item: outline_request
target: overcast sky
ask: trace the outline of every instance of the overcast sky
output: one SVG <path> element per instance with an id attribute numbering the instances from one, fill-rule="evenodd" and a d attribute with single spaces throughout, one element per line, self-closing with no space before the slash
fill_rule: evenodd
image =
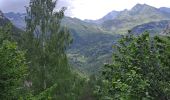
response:
<path id="1" fill-rule="evenodd" d="M 58 0 L 58 6 L 59 8 L 63 6 L 67 7 L 66 15 L 68 16 L 75 17 L 82 19 L 98 19 L 102 17 L 108 13 L 109 12 L 113 10 L 117 10 L 118 11 L 126 9 L 130 9 L 135 5 L 138 3 L 144 4 L 144 3 L 158 8 L 161 7 L 169 7 L 170 9 L 170 0 Z M 0 10 L 2 10 L 4 12 L 25 12 L 25 7 L 23 6 L 27 6 L 29 2 L 29 0 L 0 0 Z"/>

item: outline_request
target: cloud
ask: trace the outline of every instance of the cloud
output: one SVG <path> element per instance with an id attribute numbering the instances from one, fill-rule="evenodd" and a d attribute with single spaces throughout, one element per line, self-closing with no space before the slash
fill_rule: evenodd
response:
<path id="1" fill-rule="evenodd" d="M 4 12 L 25 12 L 25 7 L 23 6 L 27 6 L 29 2 L 29 0 L 0 0 L 0 10 L 2 10 Z"/>
<path id="2" fill-rule="evenodd" d="M 31 0 L 0 0 L 0 10 L 2 10 L 4 12 L 21 12 L 19 13 L 23 12 L 26 12 L 25 6 L 28 6 L 29 5 L 29 1 Z M 72 14 L 71 9 L 74 7 L 70 4 L 72 3 L 70 1 L 72 0 L 58 0 L 57 4 L 57 8 L 55 9 L 58 9 L 62 7 L 67 7 L 67 11 L 65 12 L 67 16 L 71 16 Z"/>
<path id="3" fill-rule="evenodd" d="M 72 16 L 73 15 L 72 10 L 73 8 L 74 10 L 74 6 L 72 5 L 72 1 L 74 0 L 58 0 L 56 7 L 56 9 L 59 9 L 63 7 L 66 7 L 67 9 L 65 12 L 66 15 L 68 16 Z"/>
<path id="4" fill-rule="evenodd" d="M 109 12 L 113 10 L 117 10 L 118 11 L 126 9 L 130 9 L 135 5 L 138 3 L 144 4 L 144 3 L 158 8 L 159 7 L 170 7 L 170 0 L 58 0 L 57 7 L 56 9 L 58 9 L 64 6 L 65 7 L 67 7 L 67 11 L 65 12 L 67 16 L 76 17 L 82 19 L 98 19 L 102 17 L 108 13 Z M 30 0 L 0 0 L 0 10 L 4 11 L 2 12 L 10 12 L 8 11 L 16 12 L 23 12 L 25 11 L 25 7 L 24 6 L 28 5 L 29 1 Z"/>
<path id="5" fill-rule="evenodd" d="M 71 9 L 72 15 L 70 16 L 75 17 L 77 17 L 83 19 L 97 19 L 102 17 L 108 13 L 109 12 L 113 10 L 117 10 L 118 11 L 126 9 L 130 9 L 135 5 L 138 3 L 145 4 L 143 3 L 156 7 L 170 7 L 170 0 L 71 0 L 72 2 L 73 9 Z"/>

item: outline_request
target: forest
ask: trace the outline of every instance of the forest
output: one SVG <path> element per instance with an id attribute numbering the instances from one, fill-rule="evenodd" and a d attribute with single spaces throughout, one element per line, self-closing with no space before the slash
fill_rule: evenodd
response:
<path id="1" fill-rule="evenodd" d="M 170 100 L 170 22 L 170 13 L 161 12 L 158 17 L 151 17 L 148 15 L 139 16 L 144 23 L 138 21 L 138 16 L 134 19 L 129 16 L 125 18 L 119 15 L 119 19 L 113 20 L 114 23 L 111 23 L 111 20 L 103 21 L 104 20 L 93 21 L 87 20 L 85 23 L 77 19 L 72 19 L 65 16 L 66 6 L 57 11 L 55 9 L 57 1 L 53 0 L 31 0 L 28 7 L 26 7 L 26 13 L 24 18 L 25 26 L 18 27 L 13 23 L 17 20 L 10 21 L 9 14 L 0 14 L 0 100 Z M 143 5 L 138 4 L 133 11 L 133 18 L 137 8 L 141 10 L 141 6 L 146 6 L 142 9 L 150 9 L 153 15 L 158 14 L 155 9 L 151 9 L 151 6 Z M 129 22 L 128 18 L 133 20 Z M 22 30 L 20 27 L 26 27 Z M 20 21 L 23 18 L 19 18 Z M 102 26 L 97 25 L 94 24 L 99 24 Z M 161 31 L 162 28 L 165 31 Z M 118 25 L 122 27 L 115 26 Z"/>

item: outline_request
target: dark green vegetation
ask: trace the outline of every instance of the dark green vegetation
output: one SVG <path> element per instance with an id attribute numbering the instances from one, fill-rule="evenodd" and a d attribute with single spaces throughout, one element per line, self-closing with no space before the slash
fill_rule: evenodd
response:
<path id="1" fill-rule="evenodd" d="M 0 96 L 1 100 L 9 100 L 16 99 L 20 97 L 20 93 L 23 87 L 21 84 L 27 73 L 27 65 L 25 57 L 25 52 L 24 52 L 18 48 L 20 47 L 17 46 L 16 39 L 17 41 L 16 37 L 18 36 L 13 36 L 16 34 L 11 34 L 16 31 L 15 29 L 8 20 L 3 17 L 1 17 L 0 20 L 2 26 L 0 26 Z"/>
<path id="2" fill-rule="evenodd" d="M 64 17 L 65 8 L 63 8 L 57 12 L 54 12 L 55 4 L 52 0 L 31 0 L 29 7 L 27 7 L 27 14 L 20 14 L 10 13 L 4 14 L 11 20 L 9 21 L 0 11 L 0 63 L 1 67 L 0 80 L 0 96 L 2 100 L 84 100 L 170 100 L 170 36 L 169 38 L 170 31 L 169 17 L 170 15 L 168 8 L 156 8 L 143 4 L 145 5 L 138 4 L 130 10 L 126 10 L 118 12 L 116 11 L 110 12 L 109 14 L 98 20 L 89 20 L 83 21 L 76 18 Z M 16 26 L 11 25 L 10 21 L 15 25 Z M 119 35 L 123 33 L 124 35 Z"/>
<path id="3" fill-rule="evenodd" d="M 107 64 L 104 66 L 104 70 L 102 72 L 102 79 L 100 76 L 99 81 L 100 81 L 96 87 L 96 93 L 99 97 L 100 99 L 115 100 L 113 99 L 130 100 L 169 100 L 170 98 L 170 61 L 169 63 L 170 57 L 170 42 L 169 37 L 161 37 L 155 36 L 154 38 L 150 37 L 148 33 L 145 33 L 137 37 L 132 36 L 131 34 L 123 37 L 120 39 L 118 45 L 114 45 L 115 51 L 113 54 L 113 60 L 112 64 Z"/>
<path id="4" fill-rule="evenodd" d="M 65 52 L 72 40 L 67 29 L 65 27 L 61 27 L 60 24 L 63 17 L 65 8 L 63 8 L 58 12 L 53 12 L 56 3 L 51 0 L 32 0 L 27 8 L 27 15 L 25 19 L 26 21 L 26 29 L 24 33 L 24 31 L 16 30 L 13 25 L 9 26 L 5 26 L 11 23 L 2 15 L 1 20 L 2 23 L 0 31 L 1 40 L 0 41 L 0 62 L 1 68 L 0 81 L 1 91 L 0 95 L 2 100 L 16 100 L 20 99 L 23 100 L 27 99 L 32 100 L 51 100 L 55 99 L 60 100 L 78 100 L 81 96 L 84 85 L 86 82 L 84 78 L 80 77 L 78 73 L 72 69 L 68 63 L 67 57 Z M 12 35 L 13 31 L 20 35 Z M 14 40 L 18 43 L 15 43 L 13 43 Z M 20 46 L 17 48 L 17 44 Z M 24 50 L 25 52 L 19 51 Z M 22 34 L 19 32 L 23 32 Z"/>
<path id="5" fill-rule="evenodd" d="M 21 81 L 22 83 L 22 78 L 24 78 L 26 70 L 27 65 L 26 67 L 24 52 L 20 51 L 17 46 L 16 43 L 13 43 L 7 40 L 5 40 L 1 43 L 0 50 L 0 62 L 1 66 L 0 75 L 0 93 L 0 98 L 4 100 L 10 100 L 15 98 L 16 100 L 19 96 L 19 92 L 21 87 L 20 86 Z"/>
<path id="6" fill-rule="evenodd" d="M 63 17 L 65 8 L 62 8 L 59 12 L 55 12 L 53 11 L 55 7 L 56 3 L 51 0 L 33 0 L 27 8 L 26 25 L 26 32 L 23 36 L 23 49 L 27 50 L 27 54 L 26 57 L 29 63 L 29 74 L 27 79 L 26 80 L 27 82 L 31 82 L 31 85 L 27 87 L 26 91 L 30 92 L 33 96 L 34 99 L 45 99 L 43 100 L 50 99 L 60 99 L 58 100 L 64 99 L 68 100 L 69 99 L 71 100 L 78 99 L 81 93 L 81 87 L 83 87 L 83 85 L 84 79 L 79 77 L 76 73 L 73 73 L 68 63 L 67 57 L 65 52 L 71 41 L 71 39 L 68 31 L 65 27 L 61 27 L 60 24 Z"/>

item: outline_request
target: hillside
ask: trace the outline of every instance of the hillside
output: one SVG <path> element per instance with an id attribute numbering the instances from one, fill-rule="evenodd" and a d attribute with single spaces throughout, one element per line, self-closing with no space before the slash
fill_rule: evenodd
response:
<path id="1" fill-rule="evenodd" d="M 111 0 L 109 1 L 97 0 L 37 0 L 0 0 L 0 96 L 1 100 L 84 100 L 170 100 L 170 7 L 170 3 L 161 1 L 134 1 L 136 0 L 127 1 L 121 0 L 117 1 Z M 136 4 L 139 2 L 148 3 L 146 4 Z"/>
<path id="2" fill-rule="evenodd" d="M 20 40 L 21 35 L 22 31 L 23 30 L 21 30 L 15 26 L 13 25 L 12 24 L 8 18 L 7 19 L 1 10 L 0 13 L 0 29 L 2 25 L 4 27 L 5 26 L 6 27 L 10 27 L 7 25 L 11 25 L 11 29 L 13 30 L 9 30 L 7 31 L 12 31 L 12 36 L 14 37 L 12 37 L 14 40 L 19 42 Z"/>
<path id="3" fill-rule="evenodd" d="M 103 29 L 97 25 L 88 23 L 76 18 L 65 17 L 62 21 L 62 25 L 67 27 L 70 32 L 73 39 L 73 42 L 67 52 L 70 62 L 71 63 L 73 67 L 77 68 L 79 71 L 87 73 L 95 73 L 99 70 L 102 65 L 103 67 L 103 63 L 109 62 L 111 57 L 112 47 L 112 46 L 120 36 L 118 35 L 111 35 L 111 32 L 107 31 Z M 25 15 L 26 14 L 10 13 L 6 13 L 5 16 L 10 19 L 12 23 L 18 27 L 18 28 L 23 29 L 25 29 L 21 27 L 25 27 L 25 24 L 23 15 Z"/>
<path id="4" fill-rule="evenodd" d="M 16 26 L 21 29 L 24 29 L 26 25 L 25 24 L 25 20 L 24 22 L 26 14 L 24 13 L 16 13 L 11 12 L 3 14 Z"/>
<path id="5" fill-rule="evenodd" d="M 133 28 L 132 27 L 131 33 L 138 35 L 144 32 L 145 31 L 151 32 L 149 33 L 152 35 L 157 35 L 162 32 L 165 28 L 166 26 L 167 28 L 167 26 L 170 22 L 170 20 L 161 20 L 163 21 L 151 22 L 136 26 Z"/>
<path id="6" fill-rule="evenodd" d="M 120 12 L 115 19 L 111 20 L 108 20 L 102 23 L 102 27 L 109 30 L 114 31 L 116 33 L 123 34 L 127 33 L 127 31 L 138 25 L 155 21 L 168 20 L 170 19 L 170 13 L 161 10 L 145 4 L 138 4 L 135 6 L 130 10 L 125 10 Z"/>
<path id="7" fill-rule="evenodd" d="M 102 24 L 104 22 L 108 20 L 112 20 L 115 19 L 120 12 L 118 11 L 112 11 L 110 12 L 103 17 L 97 20 L 87 20 L 87 19 L 83 21 L 96 24 Z"/>
<path id="8" fill-rule="evenodd" d="M 8 23 L 9 23 L 9 21 L 3 14 L 1 10 L 0 13 L 0 26 L 4 26 L 5 25 Z"/>
<path id="9" fill-rule="evenodd" d="M 112 45 L 116 43 L 120 36 L 119 34 L 124 34 L 128 32 L 128 30 L 132 30 L 131 32 L 134 34 L 138 35 L 145 31 L 149 31 L 153 35 L 155 35 L 161 32 L 166 27 L 169 22 L 170 18 L 169 8 L 155 8 L 151 6 L 144 4 L 138 4 L 135 6 L 130 10 L 126 10 L 118 12 L 119 11 L 113 11 L 109 13 L 102 18 L 98 20 L 83 20 L 85 21 L 75 18 L 65 17 L 62 21 L 62 26 L 66 26 L 70 32 L 73 39 L 73 42 L 69 48 L 67 52 L 69 59 L 69 60 L 73 67 L 77 68 L 79 71 L 87 73 L 97 73 L 100 68 L 105 63 L 109 63 L 111 58 L 112 49 Z M 19 28 L 24 30 L 25 25 L 24 18 L 26 14 L 12 13 L 6 13 L 5 15 L 13 24 Z"/>

